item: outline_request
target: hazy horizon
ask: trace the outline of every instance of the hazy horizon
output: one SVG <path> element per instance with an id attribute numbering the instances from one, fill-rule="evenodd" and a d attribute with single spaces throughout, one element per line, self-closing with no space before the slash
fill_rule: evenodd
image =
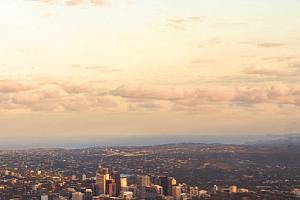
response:
<path id="1" fill-rule="evenodd" d="M 229 135 L 213 135 L 215 136 L 207 135 L 172 135 L 162 136 L 164 135 L 148 136 L 152 134 L 141 136 L 134 135 L 130 136 L 125 136 L 101 138 L 92 136 L 83 138 L 70 138 L 60 137 L 56 139 L 41 138 L 29 138 L 20 140 L 16 139 L 7 139 L 1 140 L 0 145 L 0 150 L 19 150 L 24 149 L 47 148 L 59 148 L 74 149 L 78 148 L 101 147 L 124 146 L 149 146 L 170 144 L 191 143 L 216 144 L 229 144 L 236 145 L 253 144 L 257 144 L 260 142 L 266 142 L 274 140 L 282 139 L 286 139 L 294 137 L 300 138 L 300 133 L 294 134 L 272 135 L 273 134 L 257 135 L 254 134 L 248 135 L 233 134 Z"/>
<path id="2" fill-rule="evenodd" d="M 130 144 L 130 137 L 147 138 L 154 143 L 160 142 L 155 137 L 161 137 L 163 141 L 188 141 L 206 136 L 213 138 L 218 142 L 235 135 L 239 141 L 248 138 L 263 137 L 267 134 L 279 134 L 300 133 L 300 19 L 300 1 L 296 0 L 239 0 L 164 0 L 0 0 L 0 134 L 1 140 L 0 145 L 22 146 L 22 141 L 28 145 L 37 140 L 46 146 L 51 145 L 57 141 L 62 145 L 78 144 L 85 145 L 88 139 L 102 140 L 112 144 Z M 137 139 L 135 143 L 143 142 L 143 139 Z"/>

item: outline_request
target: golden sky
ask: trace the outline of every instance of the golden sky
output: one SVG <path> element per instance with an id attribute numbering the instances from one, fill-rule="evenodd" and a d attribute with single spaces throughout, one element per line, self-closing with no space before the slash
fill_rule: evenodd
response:
<path id="1" fill-rule="evenodd" d="M 129 0 L 0 0 L 0 136 L 4 138 L 15 138 L 32 137 L 53 138 L 61 136 L 65 138 L 98 137 L 145 135 L 184 135 L 269 134 L 296 133 L 300 131 L 300 1 L 294 0 Z"/>

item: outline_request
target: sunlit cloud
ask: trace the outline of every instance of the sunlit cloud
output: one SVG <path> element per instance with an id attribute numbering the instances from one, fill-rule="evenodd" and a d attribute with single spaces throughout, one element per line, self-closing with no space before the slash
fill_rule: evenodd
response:
<path id="1" fill-rule="evenodd" d="M 61 3 L 70 6 L 77 6 L 85 4 L 89 4 L 97 6 L 105 6 L 110 5 L 110 1 L 108 0 L 33 0 L 35 1 L 47 4 L 59 4 Z"/>
<path id="2" fill-rule="evenodd" d="M 257 43 L 257 46 L 267 48 L 272 48 L 285 46 L 287 44 L 276 42 L 261 42 Z"/>
<path id="3" fill-rule="evenodd" d="M 113 130 L 119 133 L 132 131 L 123 125 L 129 123 L 132 128 L 138 123 L 143 129 L 143 133 L 154 132 L 152 121 L 157 118 L 162 123 L 160 130 L 169 131 L 164 124 L 173 125 L 176 130 L 200 133 L 208 123 L 211 129 L 222 134 L 232 130 L 230 126 L 220 128 L 220 124 L 229 119 L 241 127 L 251 127 L 256 130 L 256 124 L 264 119 L 283 124 L 288 121 L 287 116 L 298 122 L 300 118 L 300 78 L 299 35 L 296 30 L 300 23 L 295 16 L 299 15 L 299 3 L 295 1 L 278 1 L 271 11 L 267 1 L 258 1 L 251 5 L 237 1 L 234 7 L 227 3 L 221 3 L 214 0 L 202 1 L 100 0 L 38 0 L 18 1 L 2 0 L 0 17 L 8 22 L 0 26 L 0 61 L 0 110 L 2 118 L 19 119 L 18 124 L 25 124 L 29 121 L 37 122 L 41 119 L 34 117 L 41 115 L 47 116 L 44 123 L 59 122 L 62 116 L 68 116 L 60 126 L 64 132 L 66 126 L 70 127 L 66 134 L 81 133 L 74 126 L 86 127 L 81 120 L 91 120 L 91 126 L 96 127 L 99 134 Z M 36 126 L 24 126 L 24 132 L 29 135 Z M 100 127 L 98 119 L 101 115 L 105 121 Z M 278 132 L 285 130 L 282 126 L 273 131 Z M 280 13 L 285 13 L 284 21 Z M 3 127 L 9 128 L 3 121 Z M 261 132 L 269 130 L 264 128 Z"/>

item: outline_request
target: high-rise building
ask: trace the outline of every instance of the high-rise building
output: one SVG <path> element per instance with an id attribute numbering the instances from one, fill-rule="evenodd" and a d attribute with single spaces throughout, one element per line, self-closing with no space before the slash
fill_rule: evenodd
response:
<path id="1" fill-rule="evenodd" d="M 107 180 L 106 183 L 106 194 L 110 195 L 108 196 L 111 197 L 116 197 L 117 195 L 116 187 L 116 183 L 114 179 L 109 179 L 111 180 Z"/>
<path id="2" fill-rule="evenodd" d="M 74 192 L 76 193 L 72 193 L 72 200 L 84 200 L 84 194 L 80 192 Z"/>
<path id="3" fill-rule="evenodd" d="M 109 180 L 110 179 L 109 172 L 108 168 L 102 168 L 100 171 L 101 174 L 104 175 L 106 180 Z"/>
<path id="4" fill-rule="evenodd" d="M 96 176 L 96 193 L 97 195 L 102 194 L 106 194 L 106 176 L 102 174 L 97 173 Z"/>
<path id="5" fill-rule="evenodd" d="M 85 200 L 92 200 L 93 196 L 93 192 L 92 189 L 86 189 L 85 192 Z"/>
<path id="6" fill-rule="evenodd" d="M 127 191 L 127 178 L 125 177 L 121 177 L 120 180 L 121 191 Z"/>
<path id="7" fill-rule="evenodd" d="M 180 200 L 181 198 L 181 187 L 179 186 L 173 186 L 172 189 L 172 195 L 174 199 L 175 200 Z"/>
<path id="8" fill-rule="evenodd" d="M 120 195 L 121 187 L 121 180 L 120 173 L 116 171 L 113 171 L 111 177 L 113 179 L 114 179 L 116 186 L 116 196 L 119 196 Z"/>
<path id="9" fill-rule="evenodd" d="M 171 195 L 172 193 L 172 187 L 177 185 L 175 184 L 177 183 L 175 178 L 171 177 L 169 177 L 168 180 L 168 194 Z"/>
<path id="10" fill-rule="evenodd" d="M 137 183 L 139 187 L 149 187 L 151 185 L 150 176 L 146 175 L 141 175 L 137 177 Z"/>
<path id="11" fill-rule="evenodd" d="M 96 193 L 97 195 L 101 194 L 105 194 L 107 193 L 106 188 L 107 188 L 106 183 L 107 179 L 108 181 L 110 177 L 109 175 L 109 171 L 108 168 L 102 168 L 102 160 L 99 165 L 99 169 L 97 170 L 96 177 Z"/>
<path id="12" fill-rule="evenodd" d="M 159 185 L 162 186 L 163 190 L 163 193 L 165 196 L 172 195 L 168 193 L 168 177 L 164 176 L 160 176 L 159 179 Z"/>

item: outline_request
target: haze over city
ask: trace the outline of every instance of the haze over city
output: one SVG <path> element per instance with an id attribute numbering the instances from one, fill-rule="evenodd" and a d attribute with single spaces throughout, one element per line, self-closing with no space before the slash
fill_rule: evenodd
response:
<path id="1" fill-rule="evenodd" d="M 0 0 L 0 200 L 300 200 L 300 0 Z"/>
<path id="2" fill-rule="evenodd" d="M 41 0 L 0 0 L 0 133 L 1 138 L 0 146 L 29 147 L 41 141 L 39 146 L 64 146 L 68 143 L 86 145 L 106 141 L 110 144 L 133 144 L 162 143 L 152 138 L 162 138 L 163 142 L 197 141 L 222 142 L 230 143 L 230 138 L 240 138 L 238 143 L 272 134 L 279 135 L 300 133 L 300 32 L 300 1 L 296 0 L 225 0 Z"/>

